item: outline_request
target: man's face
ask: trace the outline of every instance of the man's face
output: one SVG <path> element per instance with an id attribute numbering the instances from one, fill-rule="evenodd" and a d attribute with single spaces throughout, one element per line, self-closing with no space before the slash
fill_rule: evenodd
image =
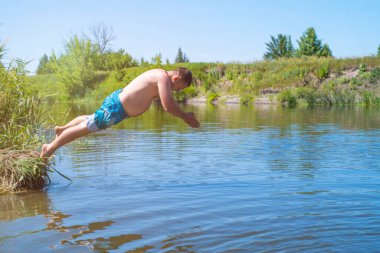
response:
<path id="1" fill-rule="evenodd" d="M 188 86 L 186 82 L 184 82 L 181 78 L 176 80 L 173 83 L 173 90 L 177 91 L 185 88 Z"/>

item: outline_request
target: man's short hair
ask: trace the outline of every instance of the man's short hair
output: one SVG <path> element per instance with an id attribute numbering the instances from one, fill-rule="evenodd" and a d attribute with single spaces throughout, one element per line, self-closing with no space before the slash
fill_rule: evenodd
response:
<path id="1" fill-rule="evenodd" d="M 184 80 L 188 87 L 192 82 L 193 78 L 192 77 L 192 72 L 188 69 L 184 67 L 178 67 L 176 70 L 177 74 Z"/>

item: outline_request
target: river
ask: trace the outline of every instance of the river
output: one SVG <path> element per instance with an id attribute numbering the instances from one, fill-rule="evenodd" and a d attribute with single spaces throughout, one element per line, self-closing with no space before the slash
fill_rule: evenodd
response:
<path id="1" fill-rule="evenodd" d="M 52 182 L 45 190 L 38 192 L 0 195 L 0 252 L 81 252 L 314 252 L 379 252 L 380 245 L 380 109 L 359 107 L 308 108 L 288 109 L 280 106 L 190 105 L 183 109 L 195 112 L 201 123 L 201 129 L 192 129 L 154 104 L 143 116 L 125 120 L 117 126 L 80 139 L 58 150 L 55 159 L 55 168 L 70 178 L 72 183 L 55 173 L 51 173 Z M 58 123 L 79 115 L 91 113 L 97 105 L 72 105 L 69 111 L 64 108 L 52 108 L 51 113 Z"/>

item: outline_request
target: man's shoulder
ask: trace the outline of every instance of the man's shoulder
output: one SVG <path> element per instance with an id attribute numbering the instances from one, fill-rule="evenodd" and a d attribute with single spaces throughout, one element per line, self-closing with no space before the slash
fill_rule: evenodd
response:
<path id="1" fill-rule="evenodd" d="M 169 77 L 166 71 L 162 69 L 151 69 L 153 70 L 149 70 L 152 75 L 159 81 L 163 81 L 168 79 Z"/>

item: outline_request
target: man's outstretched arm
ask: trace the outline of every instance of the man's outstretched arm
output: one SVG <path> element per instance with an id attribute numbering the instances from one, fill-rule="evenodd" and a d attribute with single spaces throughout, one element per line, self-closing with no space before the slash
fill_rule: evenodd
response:
<path id="1" fill-rule="evenodd" d="M 172 91 L 170 79 L 168 78 L 162 78 L 158 83 L 158 89 L 161 102 L 164 109 L 166 111 L 177 117 L 181 118 L 182 119 L 188 124 L 192 127 L 195 128 L 199 127 L 199 123 L 195 118 L 193 113 L 191 112 L 183 112 L 179 107 L 175 101 L 172 95 Z"/>

